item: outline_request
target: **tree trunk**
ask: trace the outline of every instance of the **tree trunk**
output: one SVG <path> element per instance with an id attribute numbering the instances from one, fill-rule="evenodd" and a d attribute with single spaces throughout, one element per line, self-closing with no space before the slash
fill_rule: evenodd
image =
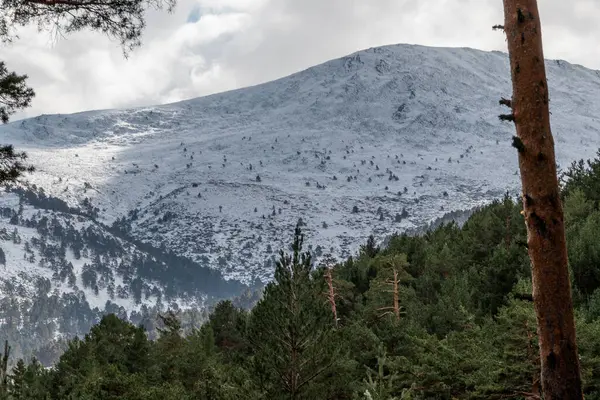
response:
<path id="1" fill-rule="evenodd" d="M 394 278 L 392 283 L 393 285 L 393 303 L 394 313 L 396 317 L 396 320 L 399 321 L 400 319 L 399 295 L 399 293 L 398 289 L 399 285 L 398 274 L 396 269 L 393 270 Z"/>
<path id="2" fill-rule="evenodd" d="M 577 350 L 570 282 L 569 278 L 563 214 L 557 177 L 553 138 L 551 133 L 548 103 L 548 92 L 543 53 L 540 20 L 536 0 L 503 0 L 505 17 L 504 29 L 507 36 L 513 87 L 512 102 L 500 101 L 513 109 L 513 114 L 500 118 L 515 121 L 517 135 L 513 140 L 513 145 L 519 152 L 519 163 L 523 192 L 523 209 L 528 235 L 528 250 L 531 261 L 534 305 L 537 319 L 541 368 L 541 382 L 544 399 L 549 400 L 583 399 Z"/>
<path id="3" fill-rule="evenodd" d="M 324 274 L 328 287 L 327 297 L 330 304 L 334 320 L 334 327 L 338 329 L 338 322 L 336 302 L 336 297 L 335 288 L 333 284 L 333 281 L 331 273 L 331 267 L 327 267 L 326 273 Z"/>

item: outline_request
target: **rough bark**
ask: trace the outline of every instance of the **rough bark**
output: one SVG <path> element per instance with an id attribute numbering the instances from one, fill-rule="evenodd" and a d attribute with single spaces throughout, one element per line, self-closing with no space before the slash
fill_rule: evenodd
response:
<path id="1" fill-rule="evenodd" d="M 550 127 L 548 90 L 543 55 L 540 19 L 536 0 L 503 0 L 505 19 L 504 28 L 507 36 L 513 87 L 512 101 L 506 105 L 512 107 L 512 119 L 516 126 L 517 135 L 513 140 L 513 145 L 518 151 L 522 185 L 523 209 L 528 235 L 528 250 L 531 261 L 534 305 L 537 319 L 541 368 L 541 382 L 544 399 L 549 400 L 583 399 L 574 322 L 574 317 L 568 268 L 563 213 L 559 192 L 553 139 Z"/>

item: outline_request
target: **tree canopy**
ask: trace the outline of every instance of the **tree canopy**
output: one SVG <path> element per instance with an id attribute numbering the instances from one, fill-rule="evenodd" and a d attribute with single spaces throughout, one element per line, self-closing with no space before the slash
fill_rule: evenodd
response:
<path id="1" fill-rule="evenodd" d="M 371 237 L 357 254 L 343 261 L 314 265 L 311 253 L 303 250 L 303 235 L 298 228 L 292 236 L 291 253 L 281 252 L 274 279 L 251 310 L 241 309 L 228 300 L 217 304 L 205 320 L 196 319 L 192 328 L 182 312 L 165 312 L 155 321 L 143 320 L 144 327 L 127 322 L 127 315 L 106 315 L 83 338 L 70 340 L 56 364 L 45 370 L 36 359 L 10 360 L 0 399 L 241 399 L 345 399 L 349 400 L 450 399 L 541 399 L 541 370 L 536 323 L 521 202 L 507 196 L 475 212 L 462 227 L 452 223 L 439 226 L 420 236 L 394 235 L 385 246 L 377 246 Z M 564 202 L 574 301 L 584 398 L 600 399 L 600 280 L 588 278 L 600 275 L 598 231 L 600 224 L 596 202 L 573 180 Z M 8 321 L 21 321 L 18 302 L 13 309 L 0 303 L 0 336 Z M 597 169 L 597 159 L 582 171 L 591 176 Z M 37 333 L 44 329 L 43 319 L 38 318 Z M 34 355 L 45 356 L 41 350 Z"/>

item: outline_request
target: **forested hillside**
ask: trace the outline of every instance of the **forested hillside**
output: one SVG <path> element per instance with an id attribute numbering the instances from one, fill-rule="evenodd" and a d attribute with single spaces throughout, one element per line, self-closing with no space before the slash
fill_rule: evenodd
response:
<path id="1" fill-rule="evenodd" d="M 104 317 L 84 338 L 70 341 L 66 351 L 52 368 L 45 370 L 37 360 L 6 362 L 14 366 L 0 383 L 2 396 L 7 399 L 439 399 L 539 399 L 539 363 L 525 232 L 520 202 L 508 196 L 475 212 L 462 227 L 447 223 L 421 236 L 393 236 L 386 248 L 376 248 L 374 240 L 369 240 L 355 257 L 325 265 L 313 265 L 310 254 L 304 252 L 301 228 L 296 228 L 291 252 L 282 252 L 275 271 L 275 280 L 265 288 L 262 299 L 248 312 L 225 300 L 214 307 L 207 322 L 184 334 L 177 311 L 160 315 L 158 337 L 150 340 L 143 325 L 137 327 L 112 315 Z M 564 176 L 563 194 L 572 281 L 576 308 L 578 338 L 586 399 L 600 398 L 600 242 L 600 157 L 592 161 L 573 164 Z"/>
<path id="2" fill-rule="evenodd" d="M 156 248 L 133 239 L 121 229 L 115 226 L 110 227 L 96 221 L 97 210 L 87 201 L 79 207 L 70 206 L 33 185 L 7 185 L 0 193 L 0 337 L 11 342 L 14 355 L 22 356 L 35 355 L 46 363 L 53 361 L 61 347 L 51 343 L 58 338 L 62 342 L 77 335 L 83 335 L 107 313 L 114 313 L 136 324 L 143 323 L 150 329 L 157 313 L 168 308 L 185 310 L 191 321 L 206 319 L 205 307 L 221 299 L 246 294 L 248 288 L 236 281 L 226 281 L 218 271 L 176 255 L 164 248 Z M 247 307 L 249 303 L 240 299 Z"/>
<path id="3" fill-rule="evenodd" d="M 170 307 L 195 316 L 182 319 L 186 329 L 206 317 L 205 307 L 221 299 L 242 296 L 236 304 L 250 307 L 259 289 L 272 279 L 279 248 L 289 249 L 290 234 L 300 218 L 306 239 L 304 248 L 318 265 L 328 253 L 343 261 L 355 253 L 371 234 L 386 248 L 393 232 L 422 233 L 429 221 L 459 219 L 507 192 L 514 198 L 520 190 L 517 154 L 510 146 L 515 128 L 498 118 L 500 97 L 510 95 L 509 62 L 506 54 L 463 48 L 439 48 L 410 45 L 393 45 L 363 50 L 265 84 L 166 105 L 35 117 L 0 126 L 0 139 L 27 153 L 36 171 L 27 175 L 27 184 L 13 184 L 0 193 L 0 338 L 9 338 L 15 358 L 36 355 L 48 363 L 59 353 L 50 342 L 84 334 L 108 312 L 153 329 L 149 322 Z M 600 73 L 562 61 L 546 60 L 551 89 L 557 162 L 564 167 L 574 159 L 592 157 L 598 142 L 600 129 Z"/>

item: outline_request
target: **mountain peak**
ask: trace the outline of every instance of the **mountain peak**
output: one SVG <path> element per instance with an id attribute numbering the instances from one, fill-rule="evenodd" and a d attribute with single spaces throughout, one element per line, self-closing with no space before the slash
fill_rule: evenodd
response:
<path id="1" fill-rule="evenodd" d="M 448 212 L 474 207 L 518 188 L 517 156 L 509 144 L 515 128 L 498 120 L 500 97 L 511 96 L 507 54 L 463 48 L 441 48 L 412 45 L 392 45 L 360 51 L 264 84 L 161 106 L 119 110 L 93 111 L 69 115 L 44 115 L 0 127 L 1 137 L 28 152 L 38 171 L 29 178 L 32 184 L 75 207 L 86 199 L 98 209 L 98 221 L 127 230 L 135 239 L 219 270 L 227 277 L 249 282 L 270 279 L 275 251 L 287 246 L 289 234 L 300 217 L 304 221 L 309 243 L 316 254 L 350 255 L 371 233 L 379 238 L 424 224 Z M 593 155 L 599 141 L 600 79 L 597 72 L 559 61 L 547 61 L 558 160 L 562 164 Z"/>

